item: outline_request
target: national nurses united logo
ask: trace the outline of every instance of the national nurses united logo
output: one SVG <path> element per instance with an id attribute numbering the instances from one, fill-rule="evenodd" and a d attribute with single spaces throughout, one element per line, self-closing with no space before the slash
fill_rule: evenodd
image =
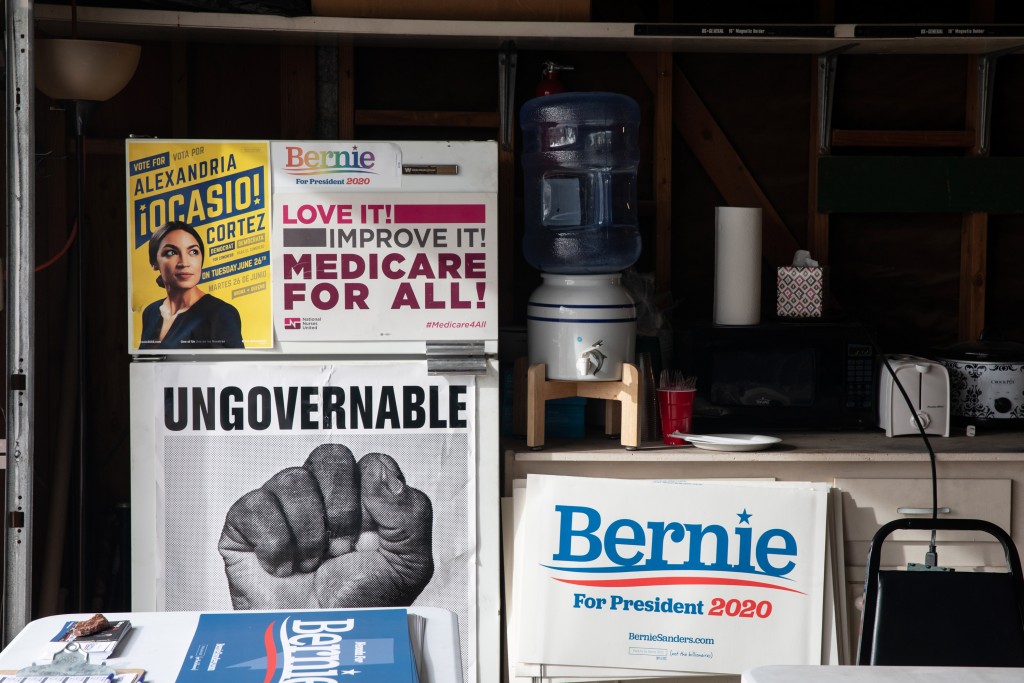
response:
<path id="1" fill-rule="evenodd" d="M 284 329 L 289 330 L 298 330 L 302 329 L 302 319 L 298 317 L 285 317 L 284 320 Z"/>

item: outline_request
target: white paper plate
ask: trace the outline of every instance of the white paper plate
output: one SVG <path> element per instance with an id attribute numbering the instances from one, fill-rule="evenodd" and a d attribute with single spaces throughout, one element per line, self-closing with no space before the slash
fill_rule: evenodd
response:
<path id="1" fill-rule="evenodd" d="M 781 442 L 780 438 L 770 436 L 738 434 L 712 434 L 704 435 L 684 434 L 676 432 L 670 435 L 687 441 L 699 448 L 718 451 L 753 451 L 766 449 L 773 445 Z"/>

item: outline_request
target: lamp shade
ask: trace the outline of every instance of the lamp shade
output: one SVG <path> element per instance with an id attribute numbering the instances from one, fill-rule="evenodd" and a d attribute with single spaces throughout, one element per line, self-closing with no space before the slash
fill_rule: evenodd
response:
<path id="1" fill-rule="evenodd" d="M 81 100 L 106 101 L 121 91 L 134 75 L 140 57 L 141 47 L 137 45 L 111 42 L 73 39 L 36 39 L 35 44 L 35 85 L 44 93 L 55 100 Z"/>

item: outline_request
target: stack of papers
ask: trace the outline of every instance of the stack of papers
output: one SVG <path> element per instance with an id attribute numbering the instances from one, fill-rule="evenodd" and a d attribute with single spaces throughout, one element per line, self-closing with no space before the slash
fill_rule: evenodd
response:
<path id="1" fill-rule="evenodd" d="M 130 632 L 133 624 L 128 620 L 112 621 L 109 628 L 87 636 L 74 637 L 72 630 L 77 621 L 67 621 L 64 626 L 51 640 L 44 649 L 44 654 L 53 654 L 64 649 L 70 642 L 74 642 L 80 651 L 88 654 L 90 662 L 99 662 L 111 657 L 119 648 Z"/>
<path id="2" fill-rule="evenodd" d="M 346 610 L 202 613 L 176 681 L 180 683 L 250 683 L 254 680 L 275 683 L 282 681 L 347 680 L 346 675 L 362 683 L 420 683 L 418 658 L 422 652 L 423 619 L 417 616 L 411 621 L 406 609 Z"/>
<path id="3" fill-rule="evenodd" d="M 0 675 L 0 683 L 67 683 L 72 680 L 76 683 L 113 683 L 114 679 L 114 675 L 108 675 L 78 676 L 70 677 L 65 674 L 24 676 L 23 675 Z"/>

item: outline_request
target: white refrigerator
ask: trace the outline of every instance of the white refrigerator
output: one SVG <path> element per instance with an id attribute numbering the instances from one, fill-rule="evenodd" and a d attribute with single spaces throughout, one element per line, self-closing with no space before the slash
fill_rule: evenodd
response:
<path id="1" fill-rule="evenodd" d="M 499 670 L 499 402 L 497 356 L 497 150 L 494 142 L 284 141 L 129 139 L 127 149 L 132 515 L 132 610 L 157 611 L 392 606 L 442 607 L 457 614 L 464 681 L 489 681 Z"/>

